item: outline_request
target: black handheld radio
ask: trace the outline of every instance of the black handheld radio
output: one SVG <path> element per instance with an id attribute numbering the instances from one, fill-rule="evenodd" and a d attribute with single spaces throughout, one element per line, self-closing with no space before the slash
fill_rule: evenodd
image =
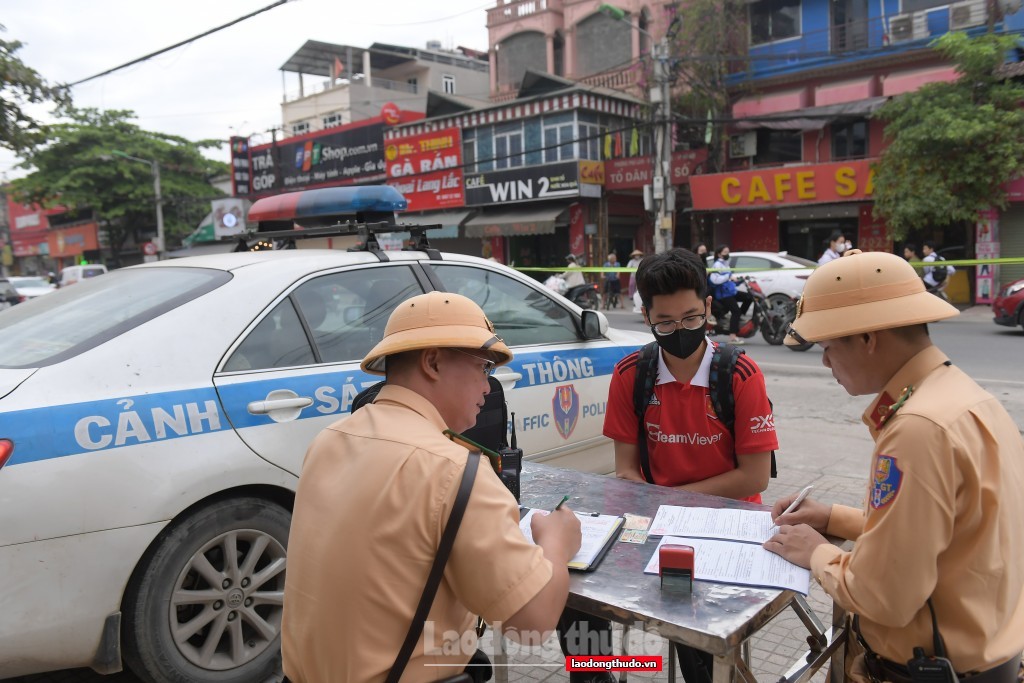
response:
<path id="1" fill-rule="evenodd" d="M 514 496 L 518 504 L 520 500 L 520 485 L 523 451 L 517 447 L 515 424 L 515 413 L 511 412 L 511 421 L 510 445 L 499 450 L 502 460 L 502 469 L 499 476 L 502 482 Z"/>

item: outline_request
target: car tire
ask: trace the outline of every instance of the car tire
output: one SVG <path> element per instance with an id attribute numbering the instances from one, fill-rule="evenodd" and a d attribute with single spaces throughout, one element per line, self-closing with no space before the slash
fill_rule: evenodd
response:
<path id="1" fill-rule="evenodd" d="M 768 308 L 774 311 L 784 312 L 789 306 L 795 306 L 796 301 L 785 294 L 778 293 L 770 295 L 766 299 L 766 301 Z"/>
<path id="2" fill-rule="evenodd" d="M 124 657 L 130 669 L 141 679 L 155 683 L 263 683 L 282 680 L 280 634 L 290 513 L 279 505 L 253 496 L 218 501 L 172 523 L 149 551 L 130 581 L 123 606 Z"/>

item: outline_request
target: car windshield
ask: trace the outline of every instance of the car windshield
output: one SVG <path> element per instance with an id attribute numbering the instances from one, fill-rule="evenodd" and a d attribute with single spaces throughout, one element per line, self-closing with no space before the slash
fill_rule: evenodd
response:
<path id="1" fill-rule="evenodd" d="M 16 277 L 11 279 L 12 284 L 19 288 L 37 287 L 42 288 L 49 287 L 50 285 L 49 281 L 40 277 Z"/>
<path id="2" fill-rule="evenodd" d="M 169 267 L 119 270 L 100 278 L 95 278 L 3 311 L 0 319 L 0 368 L 38 367 L 59 362 L 101 344 L 225 283 L 231 278 L 229 273 L 210 269 Z"/>

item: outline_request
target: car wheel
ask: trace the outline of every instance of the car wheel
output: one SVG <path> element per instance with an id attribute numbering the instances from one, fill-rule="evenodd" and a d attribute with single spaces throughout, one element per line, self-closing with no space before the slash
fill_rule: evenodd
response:
<path id="1" fill-rule="evenodd" d="M 247 497 L 218 502 L 194 512 L 169 526 L 130 581 L 123 610 L 125 658 L 129 666 L 141 679 L 158 683 L 237 683 L 281 681 L 280 634 L 290 513 L 280 506 L 258 498 Z"/>
<path id="2" fill-rule="evenodd" d="M 767 296 L 767 305 L 773 312 L 784 313 L 788 307 L 795 305 L 795 300 L 785 294 L 778 293 Z"/>

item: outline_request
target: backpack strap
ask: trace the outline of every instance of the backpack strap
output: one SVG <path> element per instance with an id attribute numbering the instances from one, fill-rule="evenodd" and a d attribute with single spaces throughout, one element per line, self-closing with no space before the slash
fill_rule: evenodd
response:
<path id="1" fill-rule="evenodd" d="M 638 422 L 638 437 L 637 446 L 640 462 L 641 474 L 648 483 L 655 483 L 650 469 L 649 452 L 644 419 L 647 407 L 654 392 L 654 387 L 657 377 L 659 347 L 656 342 L 650 342 L 640 349 L 638 355 L 634 385 L 634 409 Z"/>
<path id="2" fill-rule="evenodd" d="M 709 392 L 713 407 L 719 418 L 733 436 L 735 442 L 735 400 L 733 388 L 733 378 L 736 364 L 740 356 L 746 352 L 742 349 L 725 343 L 718 343 L 713 353 L 709 378 Z M 777 478 L 777 469 L 775 451 L 771 451 L 771 478 Z M 738 468 L 738 459 L 734 450 L 734 463 Z M 773 408 L 770 398 L 769 405 Z"/>

